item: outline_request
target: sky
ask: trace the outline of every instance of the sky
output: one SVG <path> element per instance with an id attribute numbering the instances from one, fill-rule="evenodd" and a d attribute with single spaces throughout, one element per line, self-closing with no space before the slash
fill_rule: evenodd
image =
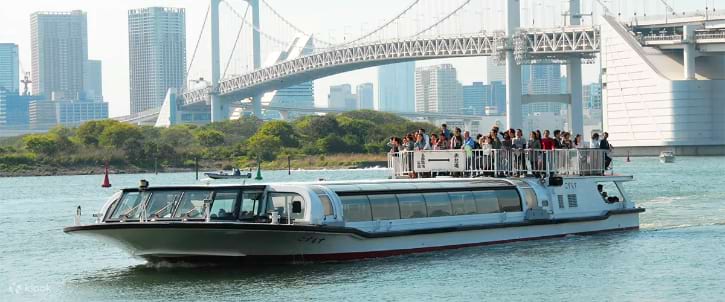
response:
<path id="1" fill-rule="evenodd" d="M 127 13 L 128 9 L 157 6 L 186 8 L 187 42 L 187 57 L 191 58 L 207 9 L 208 1 L 200 0 L 30 0 L 19 1 L 3 0 L 3 8 L 0 12 L 0 43 L 17 43 L 19 47 L 22 72 L 31 72 L 30 45 L 30 15 L 37 11 L 68 11 L 78 9 L 86 12 L 88 20 L 88 48 L 89 58 L 103 61 L 103 90 L 105 99 L 109 104 L 111 116 L 127 115 L 129 111 L 129 97 Z M 266 0 L 270 5 L 293 24 L 322 38 L 338 41 L 360 35 L 400 12 L 413 0 L 305 0 Z M 459 13 L 464 16 L 457 24 L 443 24 L 451 30 L 458 28 L 482 27 L 498 30 L 503 29 L 502 1 L 475 0 L 471 7 L 467 6 Z M 563 2 L 558 0 L 521 0 L 522 10 L 522 26 L 531 23 L 543 26 L 558 24 L 558 13 L 565 8 Z M 377 68 L 369 68 L 325 78 L 315 81 L 315 101 L 317 106 L 326 106 L 329 86 L 347 83 L 354 85 L 371 81 L 377 87 Z M 451 62 L 458 71 L 459 81 L 465 85 L 475 81 L 486 81 L 486 58 L 467 58 L 421 61 L 417 62 L 417 67 Z M 651 15 L 665 10 L 658 0 L 606 0 L 612 11 L 622 10 L 628 14 L 650 10 Z M 668 0 L 670 4 L 678 10 L 693 10 L 702 6 L 716 7 L 725 6 L 725 0 Z M 229 46 L 238 25 L 233 24 L 233 14 L 222 4 L 222 44 Z M 435 11 L 450 11 L 464 0 L 421 0 L 422 10 Z M 598 64 L 584 65 L 584 84 L 598 80 Z M 197 55 L 195 65 L 199 65 L 202 70 L 207 67 L 208 53 L 202 50 Z M 430 24 L 429 20 L 443 16 L 430 16 L 418 14 L 415 23 Z M 244 7 L 243 0 L 226 0 L 243 13 Z M 284 31 L 284 24 L 267 25 L 269 32 Z M 592 0 L 582 0 L 583 11 L 592 11 Z M 271 18 L 269 10 L 261 10 L 265 14 L 260 19 Z"/>

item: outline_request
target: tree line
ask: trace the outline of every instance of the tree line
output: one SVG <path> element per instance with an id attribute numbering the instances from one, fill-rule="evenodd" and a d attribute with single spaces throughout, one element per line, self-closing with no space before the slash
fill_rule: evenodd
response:
<path id="1" fill-rule="evenodd" d="M 194 125 L 177 125 L 167 128 L 134 125 L 111 120 L 90 121 L 73 128 L 59 126 L 43 134 L 32 134 L 0 141 L 0 170 L 12 170 L 27 166 L 47 165 L 62 168 L 90 166 L 97 166 L 106 161 L 117 167 L 129 167 L 150 168 L 157 164 L 162 167 L 191 167 L 196 159 L 212 162 L 232 162 L 239 167 L 253 165 L 258 160 L 269 161 L 288 156 L 295 158 L 325 154 L 382 153 L 387 151 L 386 143 L 391 136 L 412 132 L 420 128 L 433 129 L 433 124 L 410 121 L 394 114 L 365 110 L 360 110 L 340 114 L 316 115 L 303 116 L 291 122 L 281 121 L 264 121 L 252 116 L 200 126 Z"/>

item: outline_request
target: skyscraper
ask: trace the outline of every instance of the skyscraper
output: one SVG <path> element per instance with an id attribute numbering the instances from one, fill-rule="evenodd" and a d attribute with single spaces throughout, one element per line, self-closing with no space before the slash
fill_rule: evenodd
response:
<path id="1" fill-rule="evenodd" d="M 474 115 L 484 115 L 484 109 L 486 106 L 490 106 L 490 98 L 491 94 L 490 91 L 491 85 L 485 85 L 481 82 L 474 82 L 470 85 L 465 85 L 462 87 L 463 91 L 463 101 L 464 113 Z"/>
<path id="2" fill-rule="evenodd" d="M 131 106 L 130 110 L 131 114 L 160 107 L 169 88 L 179 88 L 183 87 L 186 75 L 186 39 L 185 10 L 181 8 L 152 7 L 129 10 L 128 15 L 129 45 L 129 66 Z"/>
<path id="3" fill-rule="evenodd" d="M 69 12 L 36 12 L 31 15 L 31 41 L 33 94 L 41 94 L 53 99 L 71 98 L 76 99 L 83 97 L 84 89 L 84 68 L 88 58 L 87 27 L 87 20 L 85 12 L 76 10 Z"/>
<path id="4" fill-rule="evenodd" d="M 373 104 L 374 94 L 373 87 L 373 83 L 365 83 L 359 84 L 356 88 L 356 94 L 358 109 L 370 109 L 370 110 L 374 109 Z"/>
<path id="5" fill-rule="evenodd" d="M 392 112 L 413 112 L 415 108 L 415 62 L 404 62 L 389 65 L 385 65 L 378 67 L 378 110 Z"/>
<path id="6" fill-rule="evenodd" d="M 560 65 L 536 64 L 538 65 L 522 65 L 522 90 L 523 94 L 557 94 L 561 93 L 561 69 Z M 561 110 L 562 103 L 551 103 L 545 102 L 543 103 L 534 103 L 523 106 L 523 113 L 527 114 L 539 112 L 546 112 L 559 113 Z"/>
<path id="7" fill-rule="evenodd" d="M 0 91 L 15 92 L 19 92 L 19 68 L 18 49 L 18 45 L 10 43 L 0 43 Z"/>
<path id="8" fill-rule="evenodd" d="M 463 90 L 461 84 L 458 82 L 456 69 L 450 64 L 442 64 L 428 67 L 418 68 L 415 73 L 416 91 L 415 103 L 416 112 L 437 112 L 442 113 L 461 114 L 463 107 Z"/>
<path id="9" fill-rule="evenodd" d="M 489 83 L 496 81 L 505 82 L 506 74 L 505 75 L 506 68 L 505 70 L 505 65 L 499 65 L 495 63 L 491 57 L 487 57 L 486 69 L 487 79 Z"/>
<path id="10" fill-rule="evenodd" d="M 99 60 L 88 60 L 86 63 L 84 78 L 85 96 L 87 100 L 91 100 L 99 102 L 103 101 L 102 78 L 102 62 Z"/>
<path id="11" fill-rule="evenodd" d="M 328 108 L 332 108 L 344 110 L 356 110 L 358 107 L 356 95 L 352 94 L 351 84 L 343 84 L 341 85 L 330 86 L 330 92 L 328 95 Z"/>

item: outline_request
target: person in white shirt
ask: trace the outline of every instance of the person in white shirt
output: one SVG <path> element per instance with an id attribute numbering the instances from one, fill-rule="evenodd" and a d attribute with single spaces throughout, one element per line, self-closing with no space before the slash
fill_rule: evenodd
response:
<path id="1" fill-rule="evenodd" d="M 598 149 L 599 147 L 599 135 L 598 133 L 594 133 L 592 136 L 591 142 L 590 143 L 589 148 Z"/>

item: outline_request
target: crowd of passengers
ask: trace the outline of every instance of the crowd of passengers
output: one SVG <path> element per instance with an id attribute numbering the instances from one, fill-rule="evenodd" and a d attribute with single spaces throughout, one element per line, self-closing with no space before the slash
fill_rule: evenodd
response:
<path id="1" fill-rule="evenodd" d="M 401 151 L 442 150 L 455 150 L 459 149 L 469 151 L 482 150 L 471 154 L 489 154 L 491 150 L 503 150 L 507 151 L 526 150 L 588 149 L 604 149 L 604 169 L 609 169 L 611 162 L 611 158 L 608 153 L 612 151 L 612 146 L 608 141 L 608 133 L 604 131 L 600 138 L 599 133 L 593 133 L 590 141 L 584 141 L 583 136 L 579 134 L 574 135 L 572 140 L 572 133 L 554 129 L 552 138 L 550 130 L 539 131 L 530 131 L 528 139 L 524 138 L 522 129 L 509 129 L 502 132 L 498 126 L 494 126 L 487 134 L 479 134 L 474 138 L 469 131 L 464 131 L 457 127 L 451 132 L 446 124 L 441 124 L 441 132 L 428 135 L 425 129 L 420 129 L 413 133 L 409 133 L 402 137 L 391 137 L 389 142 L 390 152 L 395 154 Z M 522 152 L 510 152 L 516 158 L 512 158 L 511 170 L 526 170 L 526 163 L 516 155 Z M 478 168 L 488 169 L 485 159 L 482 159 Z M 537 163 L 531 163 L 533 167 Z"/>

